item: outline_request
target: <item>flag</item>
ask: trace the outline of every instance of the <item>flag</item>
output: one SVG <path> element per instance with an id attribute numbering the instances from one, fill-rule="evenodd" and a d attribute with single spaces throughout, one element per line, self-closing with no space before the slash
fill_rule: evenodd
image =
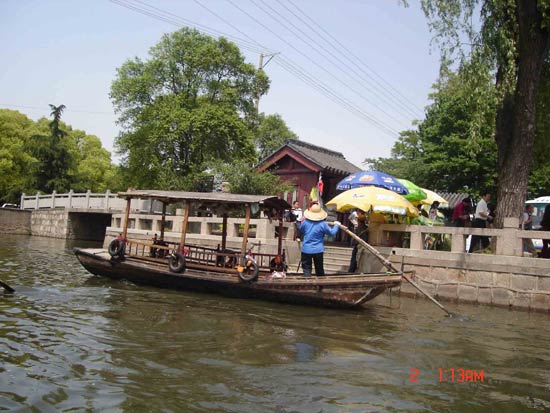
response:
<path id="1" fill-rule="evenodd" d="M 313 202 L 317 202 L 318 200 L 317 188 L 318 189 L 316 186 L 313 186 L 310 192 L 310 201 Z"/>

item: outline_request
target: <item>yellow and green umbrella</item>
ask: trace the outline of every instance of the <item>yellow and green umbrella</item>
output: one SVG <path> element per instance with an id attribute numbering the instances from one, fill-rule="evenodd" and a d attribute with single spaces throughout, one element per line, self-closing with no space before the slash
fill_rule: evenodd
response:
<path id="1" fill-rule="evenodd" d="M 430 190 L 423 188 L 422 188 L 425 193 L 428 196 L 420 201 L 422 204 L 429 205 L 433 204 L 434 201 L 439 201 L 441 207 L 448 207 L 448 201 L 436 193 Z"/>
<path id="2" fill-rule="evenodd" d="M 366 186 L 343 192 L 335 197 L 326 204 L 327 207 L 335 208 L 339 212 L 344 212 L 351 209 L 358 208 L 366 212 L 371 211 L 377 213 L 403 215 L 414 217 L 418 216 L 418 210 L 414 205 L 402 196 L 392 191 L 383 188 L 372 186 Z"/>
<path id="3" fill-rule="evenodd" d="M 407 195 L 403 195 L 403 197 L 411 202 L 415 203 L 427 198 L 427 194 L 423 189 L 412 182 L 408 180 L 404 179 L 398 178 L 398 181 L 407 189 L 409 193 Z"/>

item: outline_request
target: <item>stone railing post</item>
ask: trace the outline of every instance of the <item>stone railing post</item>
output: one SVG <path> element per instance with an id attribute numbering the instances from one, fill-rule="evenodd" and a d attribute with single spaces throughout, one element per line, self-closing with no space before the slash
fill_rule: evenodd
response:
<path id="1" fill-rule="evenodd" d="M 415 225 L 411 225 L 410 228 L 411 228 L 410 237 L 410 249 L 413 250 L 422 250 L 423 248 L 423 238 L 421 230 L 421 226 Z"/>
<path id="2" fill-rule="evenodd" d="M 74 191 L 71 188 L 68 194 L 68 204 L 67 208 L 70 209 L 72 208 L 72 204 L 73 196 Z"/>
<path id="3" fill-rule="evenodd" d="M 261 218 L 257 220 L 256 231 L 256 238 L 267 239 L 269 239 L 268 234 L 269 229 L 270 231 L 269 225 L 269 221 L 266 219 Z"/>
<path id="4" fill-rule="evenodd" d="M 233 219 L 229 218 L 228 220 L 227 229 L 227 237 L 238 237 L 238 232 L 239 224 L 237 219 Z"/>
<path id="5" fill-rule="evenodd" d="M 86 207 L 87 209 L 90 208 L 90 200 L 91 190 L 87 190 L 86 195 Z"/>
<path id="6" fill-rule="evenodd" d="M 54 209 L 55 207 L 55 200 L 56 192 L 57 191 L 53 190 L 51 196 L 51 208 Z"/>
<path id="7" fill-rule="evenodd" d="M 21 194 L 20 203 L 20 209 L 24 209 L 24 203 L 25 193 L 23 193 Z"/>
<path id="8" fill-rule="evenodd" d="M 509 217 L 504 219 L 502 233 L 497 239 L 496 248 L 496 255 L 522 256 L 523 245 L 522 240 L 519 236 L 520 232 L 519 227 L 519 218 Z"/>
<path id="9" fill-rule="evenodd" d="M 380 223 L 371 223 L 369 227 L 369 243 L 372 245 L 377 246 L 381 244 L 382 232 Z"/>
<path id="10" fill-rule="evenodd" d="M 35 209 L 39 209 L 40 195 L 38 191 L 36 194 L 36 198 Z"/>
<path id="11" fill-rule="evenodd" d="M 105 193 L 105 209 L 109 209 L 110 196 L 111 194 L 110 190 L 107 189 Z"/>
<path id="12" fill-rule="evenodd" d="M 453 229 L 451 233 L 451 252 L 456 253 L 464 253 L 465 251 L 466 244 L 465 240 L 464 229 L 462 228 L 453 228 Z"/>
<path id="13" fill-rule="evenodd" d="M 200 234 L 203 235 L 209 235 L 211 234 L 210 227 L 210 223 L 208 220 L 208 218 L 201 218 L 200 223 Z"/>

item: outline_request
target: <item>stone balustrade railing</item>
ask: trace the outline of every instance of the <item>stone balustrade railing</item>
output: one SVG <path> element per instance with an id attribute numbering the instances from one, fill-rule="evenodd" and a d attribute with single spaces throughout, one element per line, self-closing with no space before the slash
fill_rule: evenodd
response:
<path id="1" fill-rule="evenodd" d="M 369 231 L 369 241 L 373 246 L 404 248 L 412 250 L 425 250 L 424 242 L 428 234 L 443 234 L 450 239 L 450 252 L 457 253 L 466 253 L 466 240 L 468 236 L 473 235 L 492 237 L 492 245 L 496 255 L 523 256 L 523 239 L 550 238 L 550 233 L 543 231 L 526 231 L 519 229 L 519 220 L 515 218 L 505 218 L 503 229 L 460 228 L 445 226 L 427 226 L 396 224 L 371 224 Z M 206 237 L 220 235 L 222 217 L 189 217 L 189 223 L 188 232 Z M 132 213 L 129 218 L 129 228 L 142 231 L 161 232 L 161 216 L 157 214 L 136 214 Z M 250 228 L 252 236 L 259 239 L 274 239 L 278 226 L 278 221 L 271 221 L 263 219 L 252 219 Z M 242 237 L 242 229 L 244 222 L 244 218 L 228 218 L 227 237 Z M 165 222 L 165 232 L 180 233 L 183 217 L 179 215 L 167 215 Z M 294 225 L 286 222 L 283 227 L 283 239 L 294 240 Z M 122 228 L 124 218 L 123 214 L 114 214 L 112 218 L 112 228 Z M 404 239 L 408 239 L 407 243 L 403 243 Z M 439 251 L 433 251 L 435 255 Z"/>
<path id="2" fill-rule="evenodd" d="M 187 234 L 196 234 L 204 237 L 215 236 L 221 236 L 221 232 L 223 217 L 189 217 L 189 222 L 187 230 Z M 129 218 L 128 229 L 153 233 L 161 233 L 162 216 L 160 214 L 130 213 Z M 279 224 L 277 220 L 270 220 L 266 218 L 250 219 L 250 238 L 274 240 Z M 228 218 L 227 223 L 227 237 L 232 238 L 238 238 L 242 237 L 245 220 L 244 218 Z M 179 215 L 166 215 L 165 220 L 164 227 L 165 233 L 170 233 L 181 234 L 183 217 L 180 213 Z M 122 230 L 124 219 L 124 214 L 118 213 L 112 216 L 111 228 Z M 283 238 L 290 239 L 294 238 L 294 225 L 285 221 L 283 224 Z"/>
<path id="3" fill-rule="evenodd" d="M 396 224 L 371 224 L 369 230 L 369 240 L 373 245 L 390 247 L 405 248 L 413 250 L 425 250 L 425 237 L 429 234 L 442 234 L 451 239 L 451 252 L 464 254 L 467 236 L 474 235 L 491 237 L 495 255 L 524 256 L 523 239 L 550 239 L 550 233 L 545 231 L 527 231 L 519 229 L 519 218 L 505 218 L 503 228 L 499 229 L 488 228 L 486 229 L 465 227 L 433 226 L 427 226 Z M 406 244 L 402 242 L 405 239 L 409 240 Z"/>
<path id="4" fill-rule="evenodd" d="M 62 208 L 69 209 L 91 209 L 114 210 L 124 210 L 126 206 L 126 201 L 118 197 L 116 193 L 112 193 L 108 190 L 104 193 L 93 193 L 89 190 L 83 193 L 76 193 L 71 190 L 67 193 L 58 193 L 54 190 L 52 194 L 42 194 L 38 193 L 30 196 L 22 193 L 20 203 L 20 209 L 30 210 Z"/>

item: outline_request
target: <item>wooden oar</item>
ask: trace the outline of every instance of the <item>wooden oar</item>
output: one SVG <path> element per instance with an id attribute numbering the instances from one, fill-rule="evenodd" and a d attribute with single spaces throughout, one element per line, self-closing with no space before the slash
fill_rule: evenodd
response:
<path id="1" fill-rule="evenodd" d="M 454 315 L 428 293 L 401 271 L 395 268 L 392 263 L 383 256 L 373 247 L 343 225 L 339 223 L 339 228 L 356 240 L 359 244 L 363 246 L 382 262 L 385 267 L 394 272 L 401 273 L 403 277 L 412 285 L 429 299 L 440 308 L 444 311 L 450 316 Z"/>
<path id="2" fill-rule="evenodd" d="M 14 293 L 15 291 L 14 289 L 7 284 L 1 281 L 0 282 L 0 286 L 4 288 L 4 290 L 8 293 Z"/>

